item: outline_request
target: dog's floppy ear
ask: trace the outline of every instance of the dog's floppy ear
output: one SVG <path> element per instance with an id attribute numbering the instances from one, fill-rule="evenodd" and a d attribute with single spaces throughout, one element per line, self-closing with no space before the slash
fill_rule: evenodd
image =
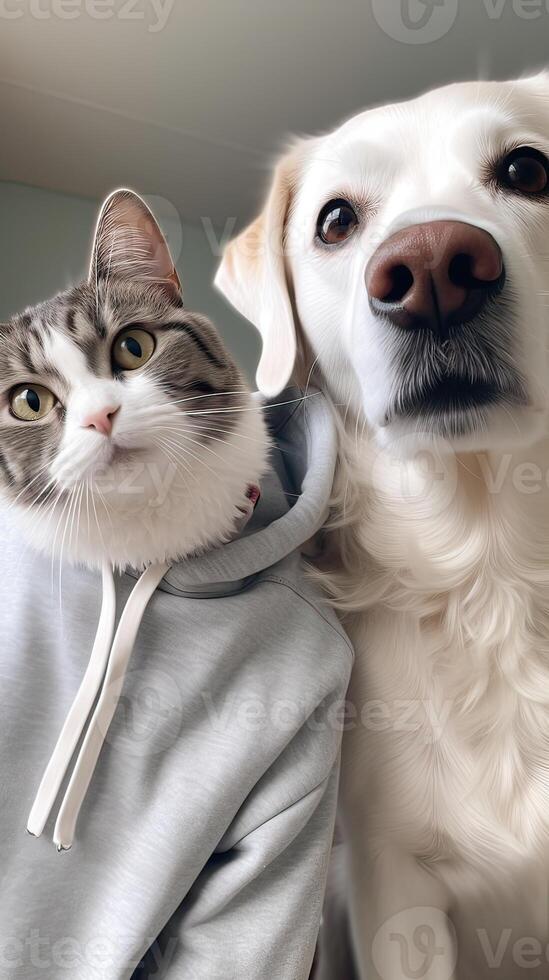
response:
<path id="1" fill-rule="evenodd" d="M 285 260 L 285 225 L 294 187 L 298 178 L 301 162 L 301 153 L 296 149 L 281 160 L 276 169 L 273 182 L 264 210 L 256 220 L 227 246 L 215 279 L 215 285 L 239 312 L 257 327 L 262 337 L 262 352 L 256 376 L 258 388 L 267 397 L 278 395 L 290 379 L 296 358 L 297 340 Z"/>

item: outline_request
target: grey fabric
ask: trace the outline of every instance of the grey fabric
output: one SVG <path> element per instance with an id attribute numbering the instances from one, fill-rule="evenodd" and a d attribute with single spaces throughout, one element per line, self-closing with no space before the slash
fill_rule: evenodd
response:
<path id="1" fill-rule="evenodd" d="M 290 403 L 268 412 L 277 447 L 259 506 L 243 537 L 209 554 L 173 567 L 151 600 L 138 635 L 121 698 L 80 816 L 75 845 L 59 855 L 51 842 L 53 816 L 40 840 L 25 834 L 26 821 L 40 778 L 84 671 L 91 649 L 101 601 L 101 577 L 82 569 L 51 570 L 51 561 L 33 555 L 10 525 L 9 515 L 0 513 L 0 975 L 3 980 L 153 980 L 306 980 L 313 957 L 334 823 L 341 731 L 339 707 L 348 683 L 353 653 L 342 629 L 305 578 L 298 548 L 324 520 L 335 462 L 335 435 L 329 411 L 321 394 L 299 402 L 292 391 L 279 399 Z M 117 579 L 118 609 L 123 607 L 135 580 L 130 572 Z"/>

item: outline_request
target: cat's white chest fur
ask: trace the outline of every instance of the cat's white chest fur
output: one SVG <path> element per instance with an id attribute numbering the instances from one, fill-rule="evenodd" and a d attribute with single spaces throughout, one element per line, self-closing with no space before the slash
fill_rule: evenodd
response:
<path id="1" fill-rule="evenodd" d="M 368 556 L 363 567 L 364 609 L 353 613 L 347 625 L 357 648 L 357 663 L 351 690 L 355 719 L 346 735 L 344 790 L 352 837 L 362 839 L 367 861 L 393 844 L 412 855 L 454 889 L 479 888 L 499 878 L 514 881 L 529 868 L 534 877 L 549 877 L 549 451 L 546 445 L 518 456 L 453 459 L 437 470 L 440 461 L 424 460 L 423 474 L 398 465 L 385 454 L 372 456 L 366 463 L 370 490 L 356 534 Z"/>

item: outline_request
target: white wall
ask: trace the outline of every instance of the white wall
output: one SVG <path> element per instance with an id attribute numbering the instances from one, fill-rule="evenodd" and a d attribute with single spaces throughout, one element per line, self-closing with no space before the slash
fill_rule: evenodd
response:
<path id="1" fill-rule="evenodd" d="M 12 314 L 49 296 L 82 278 L 87 272 L 90 246 L 98 208 L 98 203 L 86 199 L 19 184 L 0 181 L 0 319 L 5 320 Z M 215 254 L 216 234 L 201 227 L 183 224 L 170 202 L 149 198 L 171 246 L 184 289 L 185 302 L 188 308 L 205 313 L 213 320 L 249 377 L 253 378 L 260 345 L 255 330 L 233 312 L 211 285 L 218 259 Z"/>

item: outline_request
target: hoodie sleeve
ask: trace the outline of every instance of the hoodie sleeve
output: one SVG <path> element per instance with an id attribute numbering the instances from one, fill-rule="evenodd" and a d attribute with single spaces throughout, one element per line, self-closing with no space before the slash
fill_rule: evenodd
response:
<path id="1" fill-rule="evenodd" d="M 161 977 L 167 980 L 307 980 L 310 974 L 318 932 L 335 819 L 338 773 L 337 763 L 321 784 L 234 842 L 224 840 L 149 953 L 151 972 L 139 973 L 140 978 Z"/>

